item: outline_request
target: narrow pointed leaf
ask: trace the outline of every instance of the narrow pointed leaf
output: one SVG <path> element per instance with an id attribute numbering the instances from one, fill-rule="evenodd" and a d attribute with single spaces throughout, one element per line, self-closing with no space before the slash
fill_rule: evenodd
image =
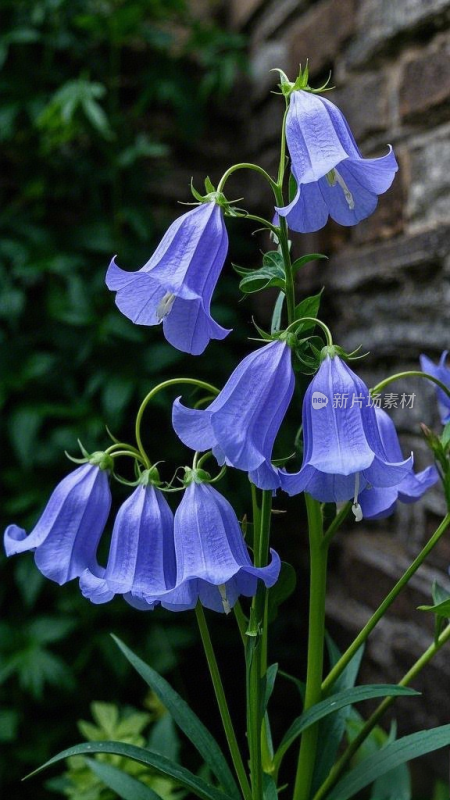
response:
<path id="1" fill-rule="evenodd" d="M 317 317 L 319 311 L 322 292 L 323 290 L 317 294 L 306 298 L 297 305 L 295 309 L 295 319 L 297 320 L 306 317 Z M 310 321 L 306 321 L 296 328 L 297 333 L 303 332 L 314 327 L 315 323 Z"/>
<path id="2" fill-rule="evenodd" d="M 316 253 L 307 254 L 298 258 L 293 262 L 292 267 L 293 275 L 306 264 L 312 261 L 319 260 L 327 260 L 328 258 L 327 256 L 322 254 Z"/>
<path id="3" fill-rule="evenodd" d="M 172 716 L 175 722 L 190 740 L 225 790 L 232 796 L 236 797 L 240 796 L 239 790 L 225 758 L 219 746 L 213 736 L 181 697 L 164 678 L 137 656 L 122 642 L 117 637 L 113 636 L 115 642 L 130 663 L 161 701 Z"/>
<path id="4" fill-rule="evenodd" d="M 285 735 L 278 749 L 275 760 L 279 761 L 298 736 L 309 727 L 325 717 L 336 712 L 345 707 L 361 701 L 378 697 L 411 696 L 419 695 L 420 693 L 407 687 L 385 684 L 377 684 L 351 688 L 335 694 L 316 704 L 302 714 L 294 721 Z"/>
<path id="5" fill-rule="evenodd" d="M 77 755 L 91 755 L 97 753 L 106 753 L 128 758 L 150 767 L 157 772 L 172 778 L 181 786 L 190 791 L 203 800 L 227 800 L 230 796 L 217 789 L 178 764 L 162 756 L 147 749 L 120 742 L 105 741 L 84 743 L 68 748 L 52 758 L 28 776 L 30 777 L 40 772 L 48 767 L 65 759 Z"/>
<path id="6" fill-rule="evenodd" d="M 362 762 L 342 779 L 338 783 L 327 797 L 327 800 L 348 800 L 361 790 L 368 786 L 378 778 L 398 766 L 418 757 L 446 746 L 450 745 L 450 725 L 446 725 L 430 730 L 424 730 L 402 738 L 388 745 Z"/>
<path id="7" fill-rule="evenodd" d="M 281 291 L 278 296 L 274 309 L 272 317 L 271 326 L 271 334 L 277 333 L 281 327 L 281 319 L 283 306 L 285 297 L 285 292 Z"/>
<path id="8" fill-rule="evenodd" d="M 109 788 L 117 794 L 123 800 L 161 800 L 160 796 L 148 786 L 119 769 L 107 763 L 94 760 L 86 757 L 86 762 L 95 775 Z"/>

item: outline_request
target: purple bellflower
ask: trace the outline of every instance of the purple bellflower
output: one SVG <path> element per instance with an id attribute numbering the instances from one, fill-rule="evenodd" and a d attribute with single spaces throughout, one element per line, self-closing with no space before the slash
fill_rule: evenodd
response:
<path id="1" fill-rule="evenodd" d="M 428 373 L 439 380 L 450 389 L 450 369 L 445 364 L 448 355 L 448 351 L 444 351 L 437 366 L 425 355 L 421 355 L 420 362 L 422 371 Z M 438 400 L 438 404 L 441 421 L 443 425 L 450 421 L 450 397 L 441 389 L 435 385 Z"/>
<path id="2" fill-rule="evenodd" d="M 173 536 L 173 514 L 163 494 L 158 488 L 147 482 L 148 470 L 142 476 L 142 482 L 122 505 L 118 512 L 114 525 L 106 569 L 96 565 L 84 571 L 80 579 L 80 587 L 82 594 L 96 604 L 108 602 L 117 594 L 122 594 L 132 605 L 150 610 L 154 604 L 138 602 L 142 594 L 156 596 L 175 586 L 175 560 Z"/>
<path id="3" fill-rule="evenodd" d="M 174 532 L 177 573 L 175 589 L 159 597 L 162 606 L 173 611 L 192 609 L 200 601 L 202 605 L 215 611 L 229 613 L 239 595 L 250 597 L 256 594 L 258 579 L 262 579 L 266 587 L 271 587 L 277 580 L 280 570 L 280 558 L 271 550 L 272 560 L 268 566 L 257 568 L 252 565 L 237 517 L 231 505 L 214 487 L 206 483 L 198 483 L 194 481 L 187 486 L 182 500 L 175 514 Z M 144 598 L 151 602 L 155 599 L 150 596 Z"/>
<path id="4" fill-rule="evenodd" d="M 282 488 L 291 495 L 305 491 L 321 502 L 342 502 L 354 498 L 354 512 L 357 519 L 361 519 L 361 510 L 358 503 L 358 494 L 369 485 L 382 488 L 399 484 L 410 472 L 413 458 L 393 462 L 386 453 L 378 428 L 375 413 L 367 387 L 337 355 L 327 354 L 306 391 L 303 404 L 304 457 L 302 467 L 297 474 L 289 474 L 280 469 Z"/>
<path id="5" fill-rule="evenodd" d="M 382 488 L 368 487 L 360 494 L 359 501 L 364 517 L 372 519 L 379 519 L 387 517 L 395 511 L 397 500 L 404 503 L 414 503 L 433 485 L 438 481 L 439 475 L 434 465 L 430 466 L 415 475 L 412 468 L 398 485 Z M 378 428 L 385 451 L 391 462 L 399 462 L 403 458 L 394 424 L 386 412 L 376 406 L 375 411 Z"/>
<path id="6" fill-rule="evenodd" d="M 391 146 L 387 155 L 380 158 L 363 159 L 346 121 L 339 109 L 326 98 L 307 91 L 297 90 L 292 92 L 286 121 L 286 137 L 291 159 L 291 169 L 297 184 L 297 194 L 288 206 L 276 209 L 278 213 L 286 218 L 290 229 L 300 232 L 310 232 L 318 230 L 325 225 L 329 216 L 342 225 L 350 226 L 369 216 L 376 208 L 379 195 L 385 192 L 391 185 L 398 167 Z"/>
<path id="7" fill-rule="evenodd" d="M 31 533 L 27 536 L 25 531 L 16 525 L 10 525 L 6 530 L 4 536 L 4 545 L 7 556 L 30 550 L 35 552 L 35 563 L 43 575 L 61 585 L 80 575 L 88 568 L 93 568 L 98 544 L 109 514 L 111 503 L 111 496 L 108 479 L 108 470 L 112 464 L 111 458 L 103 453 L 94 453 L 89 462 L 77 468 L 62 480 L 54 490 L 42 515 Z"/>
<path id="8" fill-rule="evenodd" d="M 174 402 L 172 419 L 174 429 L 183 443 L 195 450 L 202 451 L 211 448 L 219 464 L 226 464 L 248 472 L 251 481 L 261 489 L 277 489 L 280 484 L 278 471 L 271 463 L 273 445 L 294 391 L 294 375 L 292 367 L 290 347 L 282 339 L 271 342 L 246 357 L 234 371 L 220 393 L 206 409 L 190 409 L 183 406 L 179 398 Z"/>
<path id="9" fill-rule="evenodd" d="M 181 216 L 170 226 L 150 260 L 138 272 L 128 272 L 121 269 L 113 258 L 107 271 L 106 282 L 109 289 L 117 292 L 116 303 L 121 312 L 135 323 L 150 326 L 162 323 L 165 337 L 177 349 L 195 355 L 201 354 L 211 339 L 223 339 L 229 332 L 213 320 L 210 314 L 211 298 L 227 254 L 228 240 L 221 207 L 214 202 L 205 202 Z"/>

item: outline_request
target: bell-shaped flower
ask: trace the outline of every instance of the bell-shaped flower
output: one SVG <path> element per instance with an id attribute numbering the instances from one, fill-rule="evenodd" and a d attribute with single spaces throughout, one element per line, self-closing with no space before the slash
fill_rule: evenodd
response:
<path id="1" fill-rule="evenodd" d="M 321 502 L 341 502 L 354 498 L 354 514 L 358 517 L 358 494 L 369 485 L 380 488 L 397 485 L 408 475 L 412 466 L 412 458 L 391 460 L 385 449 L 379 433 L 375 412 L 368 389 L 360 378 L 336 354 L 326 354 L 317 372 L 306 391 L 303 404 L 303 420 L 304 454 L 302 467 L 297 474 L 289 474 L 281 470 L 282 488 L 291 495 L 305 491 Z"/>
<path id="2" fill-rule="evenodd" d="M 108 471 L 112 465 L 112 459 L 105 453 L 94 453 L 89 461 L 76 469 L 62 480 L 54 490 L 42 515 L 31 533 L 27 536 L 25 531 L 16 525 L 10 525 L 6 530 L 4 536 L 4 545 L 7 556 L 30 550 L 35 552 L 35 563 L 43 575 L 61 585 L 82 574 L 84 570 L 94 566 L 97 547 L 109 514 L 111 503 L 111 495 L 108 478 Z"/>
<path id="3" fill-rule="evenodd" d="M 450 369 L 446 366 L 446 362 L 448 351 L 444 351 L 441 356 L 438 365 L 434 364 L 427 356 L 421 354 L 420 361 L 422 371 L 427 373 L 439 380 L 450 389 Z M 441 419 L 443 425 L 450 421 L 450 398 L 442 389 L 435 385 L 438 401 L 438 406 Z"/>
<path id="4" fill-rule="evenodd" d="M 173 514 L 162 492 L 149 482 L 149 469 L 141 475 L 141 482 L 120 508 L 115 519 L 106 569 L 97 564 L 84 571 L 80 579 L 80 587 L 82 594 L 96 604 L 108 602 L 117 594 L 123 595 L 134 606 L 149 609 L 155 604 L 141 604 L 138 599 L 143 595 L 156 597 L 175 586 L 175 561 L 173 535 Z"/>
<path id="5" fill-rule="evenodd" d="M 275 210 L 286 218 L 290 229 L 300 232 L 310 232 L 318 230 L 325 225 L 329 216 L 342 225 L 350 226 L 369 216 L 376 208 L 379 195 L 385 192 L 391 185 L 398 167 L 391 146 L 387 155 L 380 158 L 363 158 L 343 115 L 335 105 L 326 98 L 308 91 L 298 90 L 292 92 L 286 121 L 286 138 L 291 160 L 292 173 L 297 185 L 297 193 L 289 205 Z"/>
<path id="6" fill-rule="evenodd" d="M 113 258 L 107 271 L 106 283 L 109 289 L 117 292 L 116 303 L 121 312 L 135 323 L 150 326 L 162 323 L 165 337 L 177 349 L 195 355 L 201 354 L 211 339 L 223 339 L 229 332 L 213 320 L 210 314 L 211 298 L 227 254 L 228 240 L 221 207 L 214 202 L 205 202 L 186 213 L 172 223 L 149 261 L 138 272 L 128 272 L 121 269 Z"/>
<path id="7" fill-rule="evenodd" d="M 438 481 L 439 475 L 434 465 L 429 467 L 415 474 L 412 468 L 398 485 L 382 488 L 368 487 L 359 495 L 359 502 L 365 518 L 378 519 L 385 518 L 394 512 L 397 501 L 408 503 L 417 502 L 428 489 Z M 403 457 L 399 443 L 397 433 L 393 422 L 386 412 L 376 406 L 375 411 L 379 433 L 386 453 L 391 462 L 400 462 Z"/>
<path id="8" fill-rule="evenodd" d="M 256 594 L 258 579 L 262 580 L 267 587 L 271 587 L 277 580 L 280 570 L 280 558 L 271 550 L 272 560 L 268 566 L 257 568 L 252 564 L 237 517 L 230 503 L 212 486 L 206 483 L 198 483 L 194 481 L 187 486 L 181 502 L 175 514 L 174 531 L 176 566 L 177 571 L 175 588 L 164 595 L 160 595 L 161 605 L 169 610 L 180 611 L 194 608 L 198 600 L 206 607 L 219 612 L 229 612 L 240 595 L 250 597 Z M 144 598 L 151 602 L 153 597 Z"/>
<path id="9" fill-rule="evenodd" d="M 220 393 L 206 409 L 190 409 L 183 406 L 179 398 L 174 402 L 172 418 L 173 427 L 183 443 L 195 450 L 203 451 L 211 448 L 219 464 L 226 464 L 248 472 L 251 481 L 261 489 L 277 489 L 280 484 L 278 472 L 271 463 L 273 445 L 294 391 L 294 375 L 291 362 L 291 350 L 284 340 L 275 340 L 247 356 L 234 371 Z"/>

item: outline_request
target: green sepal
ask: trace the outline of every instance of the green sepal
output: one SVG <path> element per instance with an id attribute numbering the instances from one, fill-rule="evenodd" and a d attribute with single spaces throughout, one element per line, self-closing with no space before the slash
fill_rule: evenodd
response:
<path id="1" fill-rule="evenodd" d="M 252 317 L 252 322 L 257 331 L 263 340 L 268 341 L 273 341 L 273 339 L 272 335 L 267 333 L 262 329 L 258 326 L 254 319 Z"/>
<path id="2" fill-rule="evenodd" d="M 184 467 L 185 472 L 184 476 L 182 480 L 183 484 L 187 487 L 192 483 L 200 484 L 206 482 L 211 482 L 211 475 L 207 471 L 200 468 L 196 468 Z"/>
<path id="3" fill-rule="evenodd" d="M 193 178 L 191 178 L 190 186 L 191 192 L 195 199 L 199 201 L 201 203 L 203 203 L 203 197 L 195 188 L 193 184 Z"/>
<path id="4" fill-rule="evenodd" d="M 216 192 L 216 189 L 212 183 L 209 177 L 207 176 L 204 181 L 205 189 L 205 190 L 207 194 L 211 193 Z"/>

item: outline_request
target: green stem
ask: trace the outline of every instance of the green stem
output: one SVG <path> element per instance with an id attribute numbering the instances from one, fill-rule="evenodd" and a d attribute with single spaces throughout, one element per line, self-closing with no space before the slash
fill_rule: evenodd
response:
<path id="1" fill-rule="evenodd" d="M 326 531 L 323 536 L 322 543 L 322 547 L 328 547 L 335 533 L 339 528 L 342 523 L 346 518 L 351 509 L 352 505 L 352 501 L 348 501 L 348 502 L 344 504 L 331 523 Z"/>
<path id="2" fill-rule="evenodd" d="M 314 800 L 323 800 L 326 796 L 328 792 L 334 785 L 353 756 L 378 722 L 388 708 L 392 705 L 396 698 L 390 697 L 384 699 L 366 722 L 361 730 L 345 751 L 339 760 L 334 766 L 326 780 L 315 795 Z M 398 686 L 407 686 L 450 638 L 450 625 L 447 625 L 438 638 L 421 656 L 399 682 Z"/>
<path id="3" fill-rule="evenodd" d="M 230 167 L 226 171 L 220 180 L 217 188 L 217 192 L 223 192 L 224 186 L 228 179 L 232 174 L 238 170 L 243 169 L 249 169 L 257 172 L 263 176 L 268 182 L 272 188 L 276 187 L 276 184 L 267 172 L 263 168 L 258 165 L 251 163 L 245 162 L 241 162 Z"/>
<path id="4" fill-rule="evenodd" d="M 379 621 L 410 579 L 415 573 L 446 530 L 450 523 L 450 512 L 444 519 L 423 549 L 402 576 L 372 616 L 347 650 L 342 656 L 327 676 L 322 685 L 323 692 L 327 692 L 343 671 L 357 651 L 366 640 Z"/>
<path id="5" fill-rule="evenodd" d="M 261 581 L 259 581 L 257 591 L 252 601 L 249 626 L 247 632 L 248 641 L 246 654 L 247 658 L 248 681 L 247 698 L 247 730 L 249 745 L 253 800 L 262 800 L 263 795 L 262 768 L 262 736 L 266 734 L 263 729 L 262 704 L 262 679 L 265 675 L 264 656 L 267 645 L 265 641 L 267 634 L 264 623 L 267 590 Z M 267 565 L 270 533 L 272 496 L 272 491 L 263 491 L 261 504 L 259 507 L 257 490 L 252 487 L 254 530 L 254 562 L 256 567 L 261 567 Z"/>
<path id="6" fill-rule="evenodd" d="M 450 388 L 438 379 L 431 375 L 422 371 L 412 370 L 395 374 L 385 379 L 378 384 L 371 390 L 371 394 L 378 394 L 387 386 L 391 383 L 403 378 L 410 377 L 421 377 L 431 381 L 444 391 L 447 396 L 450 397 Z"/>
<path id="7" fill-rule="evenodd" d="M 143 446 L 140 431 L 143 414 L 148 404 L 158 392 L 166 388 L 180 384 L 185 384 L 194 385 L 199 388 L 202 388 L 216 395 L 220 392 L 218 389 L 210 384 L 198 379 L 190 378 L 174 378 L 163 382 L 152 389 L 146 396 L 142 402 L 137 414 L 135 425 L 135 436 L 139 451 L 142 455 L 148 467 L 150 467 L 151 463 Z"/>
<path id="8" fill-rule="evenodd" d="M 325 603 L 328 549 L 323 546 L 323 523 L 320 503 L 305 493 L 308 521 L 310 548 L 310 593 L 309 616 L 307 672 L 304 707 L 304 712 L 320 701 L 322 695 L 321 684 L 322 680 L 325 625 Z M 319 725 L 313 725 L 303 733 L 300 749 L 295 786 L 293 796 L 294 800 L 309 800 L 318 744 Z"/>
<path id="9" fill-rule="evenodd" d="M 238 780 L 245 800 L 251 800 L 252 794 L 236 737 L 227 702 L 217 662 L 211 640 L 203 608 L 198 601 L 196 608 L 196 614 L 201 637 L 221 717 L 231 756 Z"/>

